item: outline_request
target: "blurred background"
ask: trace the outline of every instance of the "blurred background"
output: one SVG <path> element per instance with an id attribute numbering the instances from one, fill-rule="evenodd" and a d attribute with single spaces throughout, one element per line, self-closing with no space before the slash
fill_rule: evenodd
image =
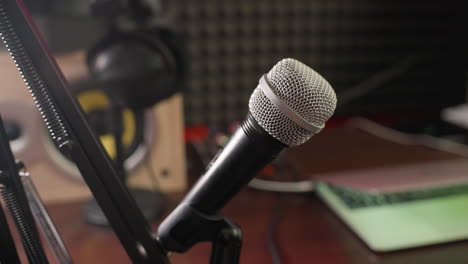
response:
<path id="1" fill-rule="evenodd" d="M 297 58 L 318 71 L 331 83 L 339 95 L 341 104 L 337 111 L 337 116 L 364 115 L 405 115 L 409 113 L 437 111 L 447 106 L 465 101 L 466 73 L 466 9 L 462 1 L 453 1 L 449 4 L 442 1 L 431 0 L 424 3 L 401 1 L 318 1 L 196 1 L 165 1 L 147 0 L 154 11 L 153 24 L 166 26 L 183 35 L 190 70 L 184 95 L 185 123 L 190 126 L 199 125 L 225 125 L 243 118 L 246 112 L 246 103 L 261 74 L 267 72 L 279 59 L 287 57 Z M 90 13 L 89 2 L 74 0 L 65 4 L 60 1 L 31 1 L 31 9 L 38 15 L 44 32 L 53 50 L 60 52 L 89 49 L 108 32 L 108 24 Z M 367 80 L 377 76 L 380 82 L 363 85 Z"/>
<path id="2" fill-rule="evenodd" d="M 305 165 L 310 154 L 304 148 L 283 156 L 262 172 L 263 179 L 279 181 L 305 181 L 306 185 L 287 187 L 257 181 L 253 188 L 310 192 L 311 174 L 324 172 L 413 162 L 413 155 L 389 154 L 376 162 L 364 163 L 380 145 L 390 142 L 415 144 L 464 156 L 467 152 L 463 148 L 468 141 L 468 107 L 463 106 L 467 101 L 468 75 L 468 10 L 464 1 L 344 0 L 228 0 L 224 1 L 208 0 L 138 0 L 134 1 L 114 0 L 24 0 L 70 83 L 70 89 L 77 97 L 110 156 L 124 173 L 124 179 L 141 199 L 140 205 L 146 208 L 148 219 L 160 218 L 166 205 L 167 193 L 183 193 L 198 177 L 215 154 L 227 141 L 230 135 L 247 114 L 249 98 L 260 77 L 281 59 L 290 57 L 304 62 L 328 80 L 337 93 L 338 106 L 324 133 L 332 131 L 326 146 L 311 143 L 320 150 L 341 152 L 355 135 L 336 133 L 351 124 L 387 142 L 366 141 L 368 155 L 349 157 L 360 151 L 359 139 L 338 157 L 341 164 L 335 167 L 328 161 L 314 169 Z M 28 94 L 3 48 L 0 54 L 0 77 L 8 83 L 0 88 L 0 111 L 7 122 L 13 149 L 18 157 L 26 161 L 45 200 L 52 204 L 88 199 L 90 195 L 74 165 L 51 143 Z M 101 226 L 103 220 L 91 200 L 86 206 L 85 218 Z M 284 172 L 285 161 L 287 169 L 296 171 L 298 175 Z M 34 140 L 38 131 L 42 131 L 39 140 Z M 429 138 L 412 140 L 415 135 Z"/>

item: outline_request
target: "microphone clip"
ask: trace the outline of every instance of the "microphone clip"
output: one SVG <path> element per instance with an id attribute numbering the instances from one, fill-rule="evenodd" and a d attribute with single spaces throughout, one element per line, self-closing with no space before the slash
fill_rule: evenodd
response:
<path id="1" fill-rule="evenodd" d="M 238 264 L 240 260 L 240 255 L 242 244 L 242 232 L 239 226 L 229 219 L 225 217 L 219 216 L 207 215 L 200 212 L 188 204 L 181 204 L 173 213 L 171 218 L 166 220 L 164 224 L 159 227 L 157 236 L 159 241 L 167 251 L 184 252 L 197 243 L 202 242 L 212 242 L 212 248 L 210 260 L 210 264 Z"/>

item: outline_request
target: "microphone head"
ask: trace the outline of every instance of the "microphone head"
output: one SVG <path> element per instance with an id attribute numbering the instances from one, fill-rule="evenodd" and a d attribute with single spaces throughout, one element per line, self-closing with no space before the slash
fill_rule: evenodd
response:
<path id="1" fill-rule="evenodd" d="M 336 107 L 337 100 L 335 92 L 329 83 L 319 74 L 306 65 L 294 59 L 288 58 L 280 61 L 269 72 L 260 79 L 260 83 L 254 91 L 249 100 L 249 110 L 251 114 L 257 122 L 265 131 L 278 140 L 288 146 L 296 146 L 305 142 L 312 136 L 317 133 L 324 127 L 325 123 L 332 115 Z"/>

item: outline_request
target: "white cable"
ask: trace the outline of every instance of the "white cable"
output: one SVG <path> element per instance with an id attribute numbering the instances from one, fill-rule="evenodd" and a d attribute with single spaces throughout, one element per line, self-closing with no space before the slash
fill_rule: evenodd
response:
<path id="1" fill-rule="evenodd" d="M 386 140 L 402 145 L 423 146 L 433 149 L 457 155 L 468 158 L 468 146 L 449 140 L 435 137 L 423 134 L 410 134 L 402 132 L 386 127 L 368 119 L 362 118 L 356 118 L 349 121 L 348 125 L 350 126 Z M 249 183 L 249 187 L 264 191 L 293 193 L 302 193 L 313 192 L 315 187 L 314 181 L 288 182 L 283 182 L 264 180 L 255 178 Z"/>
<path id="2" fill-rule="evenodd" d="M 349 125 L 373 135 L 402 145 L 418 145 L 465 157 L 468 157 L 468 148 L 466 145 L 445 139 L 423 134 L 410 134 L 402 132 L 386 127 L 368 119 L 362 118 L 356 118 L 350 121 L 349 120 Z"/>
<path id="3" fill-rule="evenodd" d="M 250 181 L 248 186 L 255 189 L 265 191 L 275 192 L 290 193 L 304 193 L 313 192 L 315 189 L 315 185 L 314 181 L 310 180 L 311 181 L 288 182 L 272 181 L 255 178 Z"/>
<path id="4" fill-rule="evenodd" d="M 389 82 L 402 76 L 407 73 L 410 69 L 422 61 L 426 58 L 427 54 L 423 53 L 416 53 L 418 54 L 413 54 L 401 60 L 387 68 L 372 75 L 356 85 L 346 90 L 338 95 L 339 108 L 343 106 L 367 95 L 376 89 Z"/>

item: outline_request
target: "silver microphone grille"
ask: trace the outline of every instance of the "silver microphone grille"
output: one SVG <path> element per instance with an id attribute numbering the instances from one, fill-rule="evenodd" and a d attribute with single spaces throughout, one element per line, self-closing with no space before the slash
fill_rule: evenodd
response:
<path id="1" fill-rule="evenodd" d="M 261 80 L 259 85 L 254 91 L 249 100 L 249 109 L 251 114 L 261 127 L 272 136 L 281 142 L 289 146 L 296 146 L 302 144 L 321 129 L 325 123 L 332 115 L 336 107 L 337 100 L 336 95 L 332 87 L 323 77 L 306 65 L 294 59 L 287 58 L 280 61 L 272 68 L 268 74 L 263 77 L 265 81 Z"/>

